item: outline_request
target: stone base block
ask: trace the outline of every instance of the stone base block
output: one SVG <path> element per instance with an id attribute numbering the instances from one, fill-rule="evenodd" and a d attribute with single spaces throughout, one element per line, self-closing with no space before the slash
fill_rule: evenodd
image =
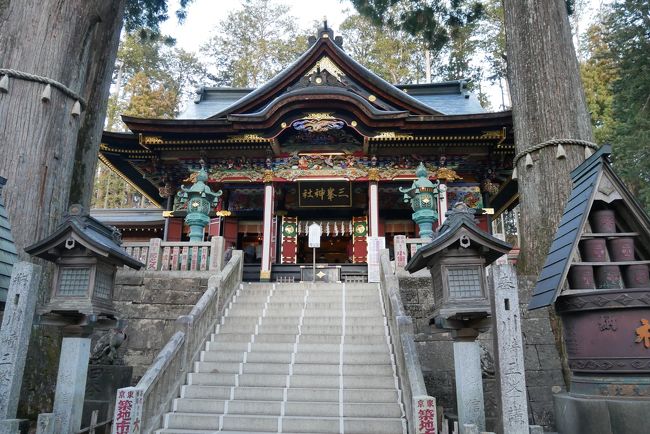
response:
<path id="1" fill-rule="evenodd" d="M 621 399 L 611 398 L 607 399 L 595 397 L 591 398 L 573 396 L 567 393 L 554 394 L 554 400 L 556 423 L 559 434 L 648 434 L 647 416 L 650 412 L 650 399 Z"/>
<path id="2" fill-rule="evenodd" d="M 6 419 L 4 420 L 0 420 L 0 434 L 28 434 L 29 430 L 29 421 L 25 419 Z"/>

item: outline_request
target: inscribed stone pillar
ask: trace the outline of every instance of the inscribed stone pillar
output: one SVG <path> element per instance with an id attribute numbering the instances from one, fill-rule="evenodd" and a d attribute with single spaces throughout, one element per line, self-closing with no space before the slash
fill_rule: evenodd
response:
<path id="1" fill-rule="evenodd" d="M 210 255 L 210 259 L 209 270 L 218 272 L 222 270 L 224 265 L 225 245 L 225 241 L 224 237 L 220 236 L 215 236 L 211 238 Z"/>
<path id="2" fill-rule="evenodd" d="M 369 212 L 368 211 L 369 219 L 369 236 L 378 237 L 379 235 L 379 222 L 378 199 L 378 183 L 375 181 L 371 181 L 369 184 L 369 208 L 368 206 Z"/>
<path id="3" fill-rule="evenodd" d="M 41 266 L 25 262 L 17 262 L 13 267 L 2 324 L 0 331 L 0 419 L 13 419 L 16 415 L 26 357 L 31 333 L 41 271 Z"/>
<path id="4" fill-rule="evenodd" d="M 265 184 L 264 206 L 263 223 L 263 228 L 262 261 L 260 275 L 260 281 L 270 281 L 271 275 L 271 247 L 273 210 L 274 202 L 274 187 L 271 181 Z"/>
<path id="5" fill-rule="evenodd" d="M 462 428 L 465 424 L 473 424 L 477 426 L 480 432 L 485 430 L 485 417 L 483 393 L 483 388 L 480 357 L 480 346 L 476 340 L 455 340 L 453 343 L 455 374 L 456 390 L 459 424 Z"/>
<path id="6" fill-rule="evenodd" d="M 511 265 L 493 265 L 491 271 L 489 281 L 492 287 L 493 331 L 494 344 L 496 355 L 496 364 L 497 382 L 499 390 L 499 400 L 497 406 L 502 432 L 513 434 L 529 434 L 527 399 L 523 347 L 521 329 L 521 317 L 519 307 L 518 292 L 516 272 Z"/>
<path id="7" fill-rule="evenodd" d="M 393 239 L 393 243 L 395 263 L 396 269 L 403 270 L 406 265 L 408 261 L 408 255 L 406 239 L 406 235 L 395 235 Z"/>
<path id="8" fill-rule="evenodd" d="M 438 205 L 439 205 L 438 210 L 439 217 L 438 222 L 440 227 L 446 219 L 446 213 L 448 208 L 447 193 L 447 186 L 442 181 L 438 188 L 439 188 Z"/>
<path id="9" fill-rule="evenodd" d="M 54 432 L 62 434 L 70 434 L 79 430 L 81 426 L 82 413 L 90 351 L 91 338 L 73 337 L 64 337 L 62 343 L 55 395 L 54 410 L 55 425 Z"/>

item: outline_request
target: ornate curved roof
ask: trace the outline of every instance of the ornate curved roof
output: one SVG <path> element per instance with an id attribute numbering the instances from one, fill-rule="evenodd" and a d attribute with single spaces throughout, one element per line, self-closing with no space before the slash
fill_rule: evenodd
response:
<path id="1" fill-rule="evenodd" d="M 296 141 L 292 139 L 297 133 L 306 133 L 300 128 L 321 128 L 317 132 L 334 137 L 337 132 L 357 143 L 350 151 L 358 156 L 379 155 L 434 153 L 472 155 L 467 161 L 490 158 L 501 162 L 503 155 L 513 153 L 511 112 L 486 113 L 472 94 L 468 93 L 463 80 L 423 85 L 393 85 L 374 74 L 346 54 L 330 28 L 321 28 L 306 52 L 278 75 L 257 89 L 205 88 L 199 90 L 195 101 L 178 119 L 150 119 L 122 116 L 123 120 L 132 133 L 105 132 L 100 149 L 100 159 L 155 203 L 163 203 L 158 189 L 166 182 L 177 183 L 201 156 L 215 164 L 215 159 L 257 159 L 261 158 L 282 159 L 295 152 L 301 142 L 304 151 L 327 151 L 314 140 Z M 238 181 L 253 180 L 248 174 Z M 262 176 L 257 169 L 255 181 Z"/>

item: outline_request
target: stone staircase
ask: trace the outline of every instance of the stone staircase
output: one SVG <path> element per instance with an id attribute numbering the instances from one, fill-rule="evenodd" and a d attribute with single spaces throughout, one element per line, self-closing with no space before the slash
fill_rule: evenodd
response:
<path id="1" fill-rule="evenodd" d="M 345 284 L 260 283 L 243 285 L 237 292 L 187 380 L 173 406 L 173 411 L 165 415 L 163 429 L 157 430 L 156 434 L 261 433 L 295 433 L 406 434 L 406 425 L 387 323 L 378 284 L 349 283 Z"/>

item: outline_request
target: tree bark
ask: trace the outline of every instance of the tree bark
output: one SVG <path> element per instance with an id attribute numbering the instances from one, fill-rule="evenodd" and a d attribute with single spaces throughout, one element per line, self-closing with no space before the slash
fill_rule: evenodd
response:
<path id="1" fill-rule="evenodd" d="M 509 80 L 511 93 L 515 139 L 517 153 L 549 139 L 557 138 L 593 140 L 592 129 L 582 86 L 566 8 L 565 0 L 503 0 L 505 15 L 506 41 Z M 547 147 L 532 154 L 534 166 L 526 169 L 524 158 L 520 159 L 517 166 L 521 212 L 520 228 L 521 250 L 518 266 L 520 273 L 531 276 L 537 276 L 543 265 L 571 188 L 570 172 L 584 160 L 584 147 L 574 145 L 565 147 L 567 158 L 560 160 L 555 158 L 556 147 Z"/>
<path id="2" fill-rule="evenodd" d="M 75 101 L 53 87 L 50 102 L 40 101 L 45 84 L 10 77 L 8 93 L 0 93 L 0 174 L 8 179 L 5 198 L 20 259 L 27 259 L 23 248 L 50 234 L 60 221 L 62 214 L 67 208 L 74 165 L 78 162 L 76 183 L 82 180 L 85 184 L 73 190 L 73 198 L 88 204 L 100 135 L 105 114 L 111 74 L 114 64 L 124 8 L 124 1 L 86 0 L 0 0 L 0 68 L 13 69 L 50 78 L 60 82 L 87 100 L 88 106 L 78 118 L 70 115 Z"/>

